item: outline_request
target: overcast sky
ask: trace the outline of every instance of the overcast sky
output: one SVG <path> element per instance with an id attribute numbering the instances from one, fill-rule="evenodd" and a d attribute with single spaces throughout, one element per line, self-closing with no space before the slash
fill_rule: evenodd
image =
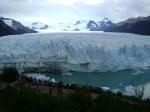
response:
<path id="1" fill-rule="evenodd" d="M 130 17 L 146 16 L 150 15 L 150 0 L 0 0 L 0 16 L 9 17 L 16 19 L 20 21 L 28 21 L 30 22 L 35 21 L 39 21 L 47 23 L 66 22 L 70 22 L 78 20 L 87 20 L 91 19 L 96 20 L 100 20 L 105 17 L 112 18 L 110 19 L 114 21 L 112 22 L 116 22 L 124 20 Z"/>

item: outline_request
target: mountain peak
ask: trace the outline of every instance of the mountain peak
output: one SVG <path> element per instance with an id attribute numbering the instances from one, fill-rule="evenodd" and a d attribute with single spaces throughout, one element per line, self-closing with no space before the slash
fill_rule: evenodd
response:
<path id="1" fill-rule="evenodd" d="M 102 21 L 106 23 L 112 21 L 108 18 L 106 17 L 101 20 Z"/>

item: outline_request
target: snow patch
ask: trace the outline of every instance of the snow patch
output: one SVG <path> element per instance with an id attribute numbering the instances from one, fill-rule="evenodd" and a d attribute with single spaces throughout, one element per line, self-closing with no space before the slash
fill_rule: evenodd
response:
<path id="1" fill-rule="evenodd" d="M 6 20 L 3 20 L 5 24 L 6 24 L 11 27 L 13 26 L 13 21 L 8 19 L 4 19 Z"/>

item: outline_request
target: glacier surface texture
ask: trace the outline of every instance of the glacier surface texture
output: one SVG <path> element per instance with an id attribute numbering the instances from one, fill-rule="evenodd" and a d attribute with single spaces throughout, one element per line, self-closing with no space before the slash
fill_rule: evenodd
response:
<path id="1" fill-rule="evenodd" d="M 24 66 L 37 66 L 37 63 L 39 63 L 38 65 L 44 66 L 44 63 L 48 63 L 55 66 L 58 65 L 62 69 L 66 71 L 74 71 L 91 72 L 114 71 L 129 69 L 140 68 L 150 66 L 150 36 L 145 36 L 132 34 L 122 33 L 114 33 L 92 32 L 50 32 L 52 33 L 38 34 L 28 34 L 9 36 L 5 36 L 0 38 L 0 54 L 1 66 L 5 63 L 24 63 L 23 67 Z"/>

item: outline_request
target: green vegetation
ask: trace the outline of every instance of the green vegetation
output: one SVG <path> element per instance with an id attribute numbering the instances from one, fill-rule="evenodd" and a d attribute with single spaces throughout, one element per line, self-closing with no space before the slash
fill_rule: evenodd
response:
<path id="1" fill-rule="evenodd" d="M 144 95 L 144 87 L 140 88 L 135 90 L 135 95 L 138 99 L 142 99 Z"/>
<path id="2" fill-rule="evenodd" d="M 98 97 L 94 99 L 89 95 L 85 89 L 79 89 L 72 93 L 68 95 L 64 96 L 50 96 L 46 94 L 39 93 L 36 89 L 32 89 L 24 86 L 18 86 L 10 88 L 2 92 L 0 92 L 0 112 L 148 112 L 150 109 L 150 104 L 149 100 L 145 101 L 140 100 L 136 101 L 136 98 L 124 96 L 116 95 L 110 92 L 101 92 Z"/>
<path id="3" fill-rule="evenodd" d="M 17 78 L 19 75 L 18 71 L 14 68 L 12 67 L 5 67 L 3 70 L 1 76 L 0 74 L 0 78 L 3 82 L 10 83 L 16 80 L 17 80 Z"/>

